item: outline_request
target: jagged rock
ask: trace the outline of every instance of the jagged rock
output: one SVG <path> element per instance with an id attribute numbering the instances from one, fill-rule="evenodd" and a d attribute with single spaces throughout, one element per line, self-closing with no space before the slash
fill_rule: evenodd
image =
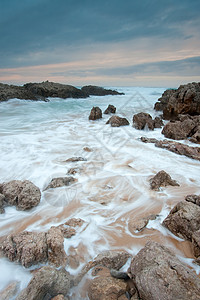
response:
<path id="1" fill-rule="evenodd" d="M 171 92 L 166 92 L 159 100 L 161 104 L 156 104 L 155 107 L 157 109 L 161 107 L 163 111 L 163 115 L 164 119 L 174 119 L 180 114 L 199 115 L 200 113 L 200 83 L 198 83 L 192 82 L 194 83 L 189 83 L 185 85 L 181 85 L 178 89 Z"/>
<path id="2" fill-rule="evenodd" d="M 109 104 L 105 111 L 104 110 L 104 114 L 107 114 L 114 113 L 112 114 L 116 113 L 116 107 L 112 105 Z"/>
<path id="3" fill-rule="evenodd" d="M 64 243 L 64 237 L 62 232 L 60 228 L 52 226 L 46 235 L 46 241 L 48 249 L 48 261 L 52 264 L 58 267 L 62 265 L 64 266 L 66 264 L 67 258 L 66 254 L 64 250 L 63 241 Z"/>
<path id="4" fill-rule="evenodd" d="M 88 160 L 82 157 L 72 157 L 64 161 L 67 162 L 77 162 L 82 161 L 86 161 Z"/>
<path id="5" fill-rule="evenodd" d="M 36 233 L 24 231 L 20 233 L 8 235 L 4 241 L 3 242 L 1 248 L 4 255 L 11 261 L 15 261 L 19 262 L 25 267 L 29 267 L 34 264 L 46 262 L 48 258 L 47 249 L 46 234 L 42 232 L 40 233 Z"/>
<path id="6" fill-rule="evenodd" d="M 0 299 L 3 300 L 7 300 L 14 299 L 14 295 L 15 297 L 17 293 L 19 288 L 19 282 L 15 282 L 17 281 L 13 282 L 12 282 L 1 291 L 0 292 Z"/>
<path id="7" fill-rule="evenodd" d="M 200 229 L 200 207 L 190 202 L 185 201 L 181 201 L 173 208 L 163 222 L 163 225 L 169 229 L 172 233 L 179 237 L 184 238 L 191 241 L 192 237 L 192 234 Z"/>
<path id="8" fill-rule="evenodd" d="M 48 189 L 52 188 L 56 188 L 66 186 L 68 186 L 76 182 L 78 180 L 71 176 L 67 177 L 63 177 L 53 178 L 50 183 L 49 183 L 45 189 L 45 191 Z"/>
<path id="9" fill-rule="evenodd" d="M 34 95 L 31 91 L 27 90 L 24 86 L 17 86 L 5 84 L 0 83 L 0 102 L 9 100 L 10 99 L 15 99 L 13 98 L 28 100 L 38 100 L 38 99 L 37 95 Z"/>
<path id="10" fill-rule="evenodd" d="M 155 139 L 151 139 L 143 137 L 141 137 L 141 141 L 147 143 L 155 143 L 155 146 L 159 148 L 162 148 L 180 155 L 183 155 L 196 160 L 200 160 L 200 148 L 198 147 L 193 147 L 180 143 L 167 140 L 160 141 Z"/>
<path id="11" fill-rule="evenodd" d="M 162 186 L 164 187 L 169 185 L 174 186 L 179 186 L 179 184 L 174 180 L 172 180 L 172 179 L 169 174 L 168 174 L 163 170 L 159 172 L 154 176 L 154 177 L 150 179 L 150 185 L 152 190 L 160 190 L 158 189 Z"/>
<path id="12" fill-rule="evenodd" d="M 176 140 L 180 140 L 185 139 L 193 135 L 196 125 L 197 127 L 197 122 L 195 122 L 195 120 L 188 118 L 183 121 L 179 121 L 173 122 L 171 121 L 167 123 L 164 127 L 162 131 L 162 135 L 163 133 L 165 137 Z"/>
<path id="13" fill-rule="evenodd" d="M 53 297 L 58 295 L 59 294 L 63 294 L 63 295 L 67 294 L 69 290 L 72 283 L 71 282 L 71 277 L 70 275 L 64 268 L 60 270 L 47 266 L 45 266 L 35 272 L 33 277 L 26 288 L 19 295 L 16 300 L 41 300 L 46 299 L 45 297 L 49 296 L 49 298 L 53 298 Z"/>
<path id="14" fill-rule="evenodd" d="M 88 295 L 90 300 L 118 300 L 120 296 L 125 295 L 127 286 L 126 282 L 123 280 L 117 279 L 110 276 L 110 273 L 108 269 L 104 268 L 102 268 L 101 272 L 91 281 L 88 290 Z"/>
<path id="15" fill-rule="evenodd" d="M 83 150 L 87 152 L 92 152 L 93 150 L 92 149 L 88 147 L 84 147 Z"/>
<path id="16" fill-rule="evenodd" d="M 145 128 L 146 125 L 150 130 L 154 130 L 154 122 L 150 114 L 141 112 L 142 113 L 135 114 L 133 117 L 133 127 L 139 130 L 141 130 Z"/>
<path id="17" fill-rule="evenodd" d="M 85 94 L 98 96 L 115 95 L 124 95 L 124 93 L 120 93 L 116 91 L 108 89 L 104 89 L 104 88 L 97 86 L 89 85 L 87 86 L 83 86 L 81 89 Z"/>
<path id="18" fill-rule="evenodd" d="M 129 121 L 125 118 L 124 118 L 117 116 L 112 116 L 106 123 L 106 124 L 110 124 L 112 127 L 116 127 L 125 126 L 129 125 Z"/>
<path id="19" fill-rule="evenodd" d="M 103 118 L 102 117 L 102 112 L 100 108 L 98 107 L 93 107 L 91 110 L 89 117 L 89 120 L 95 120 Z"/>
<path id="20" fill-rule="evenodd" d="M 190 300 L 196 300 L 200 299 L 200 280 L 198 276 L 187 266 L 180 262 L 176 257 L 170 250 L 163 246 L 155 242 L 148 242 L 144 248 L 139 251 L 132 261 L 130 269 L 131 275 L 139 294 L 139 298 L 143 300 L 158 300 L 162 299 L 171 300 L 177 299 L 184 300 L 192 299 Z"/>
<path id="21" fill-rule="evenodd" d="M 161 118 L 157 117 L 156 116 L 153 122 L 154 122 L 154 128 L 161 128 L 164 124 Z"/>
<path id="22" fill-rule="evenodd" d="M 163 111 L 164 109 L 167 105 L 169 98 L 177 91 L 174 89 L 171 89 L 164 91 L 164 93 L 163 93 L 161 98 L 158 99 L 158 102 L 155 103 L 154 109 L 157 111 Z"/>
<path id="23" fill-rule="evenodd" d="M 5 200 L 5 196 L 2 194 L 0 194 L 0 214 L 4 213 L 5 211 L 3 207 L 4 207 Z"/>
<path id="24" fill-rule="evenodd" d="M 198 259 L 197 260 L 198 264 L 200 261 L 200 230 L 195 231 L 192 235 L 192 243 L 194 256 Z"/>
<path id="25" fill-rule="evenodd" d="M 31 182 L 27 180 L 23 181 L 15 180 L 9 181 L 11 182 L 1 184 L 0 189 L 0 193 L 4 195 L 5 197 L 4 201 L 5 205 L 14 205 L 20 210 L 25 210 L 30 209 L 36 206 L 40 203 L 41 193 L 38 187 L 36 186 Z"/>
<path id="26" fill-rule="evenodd" d="M 200 196 L 196 195 L 187 195 L 185 198 L 186 201 L 191 202 L 199 206 L 200 206 Z"/>

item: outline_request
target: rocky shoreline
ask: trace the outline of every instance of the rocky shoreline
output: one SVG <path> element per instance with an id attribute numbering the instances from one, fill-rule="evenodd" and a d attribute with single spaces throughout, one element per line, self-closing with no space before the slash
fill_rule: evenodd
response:
<path id="1" fill-rule="evenodd" d="M 22 86 L 11 85 L 0 83 L 0 102 L 7 101 L 14 98 L 26 100 L 41 101 L 48 101 L 48 98 L 51 97 L 55 98 L 56 97 L 64 99 L 71 98 L 75 98 L 77 99 L 82 98 L 86 98 L 92 95 L 100 96 L 111 95 L 122 95 L 124 94 L 113 90 L 104 89 L 104 88 L 96 86 L 85 86 L 80 89 L 73 86 L 46 81 L 39 83 L 27 83 Z"/>
<path id="2" fill-rule="evenodd" d="M 64 240 L 69 239 L 86 228 L 87 222 L 81 219 L 71 218 L 59 225 L 50 227 L 47 231 L 41 232 L 24 231 L 1 237 L 0 246 L 1 255 L 13 262 L 17 262 L 26 268 L 40 264 L 33 273 L 33 277 L 26 288 L 20 292 L 17 281 L 0 292 L 0 298 L 5 300 L 14 297 L 18 300 L 43 300 L 52 299 L 57 300 L 70 299 L 69 293 L 73 287 L 79 285 L 83 278 L 88 277 L 89 281 L 85 287 L 90 300 L 160 300 L 165 299 L 196 300 L 200 299 L 200 278 L 167 247 L 151 240 L 135 255 L 124 251 L 104 251 L 91 261 L 87 262 L 75 277 L 67 272 L 67 266 L 74 263 L 79 266 L 76 255 L 67 256 L 64 249 Z M 177 90 L 166 90 L 155 106 L 156 110 L 163 111 L 163 115 L 154 119 L 147 113 L 141 113 L 133 115 L 133 121 L 132 125 L 135 129 L 142 130 L 146 128 L 150 130 L 163 127 L 162 132 L 165 137 L 177 140 L 188 140 L 199 145 L 200 121 L 200 83 L 193 83 L 181 87 Z M 200 195 L 185 195 L 185 199 L 175 205 L 161 225 L 178 237 L 189 241 L 193 254 L 195 263 L 200 265 Z M 72 168 L 67 172 L 69 176 L 53 178 L 43 191 L 28 180 L 23 181 L 15 180 L 0 184 L 0 212 L 5 213 L 4 207 L 14 205 L 19 210 L 29 210 L 40 204 L 41 194 L 47 190 L 76 184 L 77 180 L 73 175 L 77 172 L 77 168 Z M 9 86 L 7 94 L 1 93 L 1 101 L 6 101 L 15 94 L 15 98 L 21 97 L 26 94 L 28 100 L 45 100 L 49 97 L 72 98 L 84 98 L 90 95 L 114 95 L 119 92 L 102 89 L 98 87 L 86 87 L 79 90 L 70 86 L 67 86 L 47 82 L 40 84 L 27 84 L 22 87 Z M 200 147 L 194 147 L 170 140 L 159 140 L 142 137 L 141 141 L 145 143 L 154 143 L 156 147 L 162 148 L 180 155 L 184 155 L 192 159 L 200 160 Z M 178 189 L 182 186 L 163 170 L 149 179 L 149 188 L 156 193 L 163 187 L 170 185 Z M 112 115 L 106 123 L 113 127 L 130 126 L 129 121 L 125 118 Z M 137 232 L 142 231 L 147 225 L 150 220 L 156 219 L 158 215 L 150 215 L 130 225 Z M 92 122 L 102 118 L 102 110 L 98 107 L 93 107 L 88 118 Z M 87 162 L 83 157 L 71 157 L 64 162 Z M 103 114 L 115 114 L 117 109 L 110 104 Z M 163 124 L 166 118 L 170 121 L 165 125 Z M 127 264 L 125 272 L 120 270 Z M 87 151 L 92 151 L 88 147 Z"/>

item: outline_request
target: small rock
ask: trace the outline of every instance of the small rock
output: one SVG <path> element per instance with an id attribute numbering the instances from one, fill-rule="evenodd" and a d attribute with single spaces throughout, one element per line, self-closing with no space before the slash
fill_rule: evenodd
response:
<path id="1" fill-rule="evenodd" d="M 65 186 L 69 186 L 69 185 L 74 183 L 78 180 L 73 177 L 59 177 L 57 178 L 53 178 L 46 188 L 45 188 L 44 192 L 45 191 L 51 188 L 56 188 Z"/>
<path id="2" fill-rule="evenodd" d="M 128 227 L 131 233 L 139 232 L 144 229 L 147 225 L 150 219 L 151 220 L 155 220 L 157 216 L 158 215 L 153 214 L 151 215 L 150 215 L 141 219 L 135 218 L 130 220 L 128 224 Z"/>
<path id="3" fill-rule="evenodd" d="M 125 118 L 122 118 L 118 116 L 112 116 L 106 123 L 106 124 L 110 124 L 112 127 L 116 127 L 125 126 L 129 125 L 129 121 Z"/>
<path id="4" fill-rule="evenodd" d="M 19 295 L 16 300 L 41 300 L 45 299 L 45 296 L 49 296 L 52 298 L 57 295 L 60 294 L 64 295 L 67 294 L 70 288 L 71 284 L 71 277 L 70 275 L 64 268 L 60 270 L 47 266 L 40 268 L 37 272 L 35 272 L 33 277 L 26 288 Z"/>
<path id="5" fill-rule="evenodd" d="M 150 185 L 152 190 L 159 190 L 159 189 L 161 186 L 164 187 L 169 185 L 174 186 L 181 186 L 174 180 L 172 180 L 172 179 L 169 174 L 168 174 L 163 170 L 159 172 L 154 176 L 154 177 L 150 179 Z"/>
<path id="6" fill-rule="evenodd" d="M 82 169 L 78 167 L 76 168 L 70 168 L 67 173 L 69 175 L 74 175 L 80 171 Z"/>
<path id="7" fill-rule="evenodd" d="M 62 233 L 64 236 L 64 238 L 70 238 L 77 233 L 76 232 L 77 227 L 81 227 L 84 223 L 85 222 L 81 219 L 75 218 L 73 218 L 69 220 L 63 224 L 59 225 L 58 227 L 62 232 Z"/>
<path id="8" fill-rule="evenodd" d="M 102 112 L 100 108 L 98 107 L 93 107 L 90 113 L 89 120 L 95 120 L 103 118 L 102 117 Z"/>
<path id="9" fill-rule="evenodd" d="M 67 162 L 77 162 L 82 161 L 86 161 L 88 160 L 82 157 L 72 157 L 64 161 Z"/>
<path id="10" fill-rule="evenodd" d="M 109 104 L 105 111 L 104 110 L 104 114 L 107 114 L 114 113 L 112 114 L 116 113 L 116 107 L 112 105 Z"/>
<path id="11" fill-rule="evenodd" d="M 154 122 L 154 128 L 161 128 L 164 124 L 161 118 L 157 117 L 156 116 L 153 122 Z"/>
<path id="12" fill-rule="evenodd" d="M 92 152 L 93 150 L 92 149 L 88 147 L 84 147 L 83 150 L 87 152 Z"/>

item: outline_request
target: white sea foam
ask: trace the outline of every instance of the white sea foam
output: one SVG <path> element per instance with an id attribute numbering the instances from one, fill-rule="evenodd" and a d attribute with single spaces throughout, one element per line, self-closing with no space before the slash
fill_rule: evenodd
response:
<path id="1" fill-rule="evenodd" d="M 25 101 L 16 99 L 0 104 L 0 135 L 1 139 L 0 154 L 0 183 L 16 179 L 22 180 L 29 179 L 43 191 L 53 177 L 66 176 L 68 169 L 75 166 L 82 170 L 74 176 L 79 180 L 77 184 L 67 187 L 42 192 L 42 198 L 39 206 L 27 212 L 22 212 L 10 207 L 6 208 L 5 214 L 0 215 L 1 226 L 0 231 L 1 236 L 9 233 L 13 233 L 20 228 L 32 231 L 46 231 L 53 225 L 59 225 L 72 217 L 83 218 L 88 225 L 85 229 L 70 239 L 65 240 L 65 250 L 67 254 L 71 248 L 77 249 L 82 244 L 86 249 L 84 255 L 86 261 L 94 257 L 104 249 L 125 249 L 134 254 L 138 252 L 145 239 L 152 236 L 152 230 L 164 240 L 169 234 L 161 225 L 163 219 L 175 203 L 180 200 L 188 193 L 200 193 L 199 174 L 200 162 L 157 148 L 152 144 L 145 144 L 139 140 L 141 136 L 145 136 L 159 139 L 163 138 L 160 128 L 153 131 L 145 130 L 137 130 L 132 127 L 132 120 L 133 114 L 143 111 L 149 113 L 154 117 L 160 114 L 153 109 L 154 104 L 165 89 L 157 88 L 120 88 L 119 91 L 125 92 L 125 96 L 109 96 L 101 97 L 93 96 L 87 99 L 51 99 L 49 103 Z M 94 106 L 98 106 L 104 111 L 109 103 L 117 107 L 117 115 L 125 117 L 129 120 L 130 125 L 125 127 L 113 128 L 105 124 L 110 116 L 104 114 L 102 120 L 94 121 L 88 121 L 90 109 Z M 182 187 L 164 188 L 159 192 L 149 190 L 149 178 L 164 168 Z M 135 234 L 131 233 L 128 228 L 129 219 L 137 215 L 154 211 L 159 214 L 159 218 L 148 223 L 147 231 Z M 27 277 L 22 274 L 30 274 L 16 264 L 4 260 L 0 260 L 2 274 L 8 274 L 1 280 L 1 289 L 15 277 L 10 268 L 24 270 L 17 276 L 23 286 L 27 285 Z M 75 156 L 82 156 L 88 160 L 75 163 L 66 163 L 65 160 Z M 82 149 L 87 146 L 94 151 L 88 153 Z M 75 274 L 80 270 L 78 269 L 68 269 Z"/>

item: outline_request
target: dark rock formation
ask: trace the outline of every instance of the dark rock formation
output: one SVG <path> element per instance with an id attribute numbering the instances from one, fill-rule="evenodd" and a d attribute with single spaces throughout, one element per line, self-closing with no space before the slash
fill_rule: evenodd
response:
<path id="1" fill-rule="evenodd" d="M 101 119 L 102 117 L 102 110 L 98 107 L 93 107 L 91 110 L 89 117 L 89 120 L 94 120 Z"/>
<path id="2" fill-rule="evenodd" d="M 71 277 L 70 275 L 64 268 L 60 270 L 47 266 L 45 266 L 35 272 L 33 277 L 26 288 L 23 290 L 17 298 L 17 300 L 37 300 L 50 299 L 55 296 L 59 294 L 63 294 L 63 295 L 67 294 L 70 288 L 71 284 Z M 49 297 L 47 298 L 44 297 Z"/>
<path id="3" fill-rule="evenodd" d="M 167 140 L 159 141 L 155 139 L 149 139 L 145 137 L 141 137 L 141 141 L 147 143 L 155 143 L 155 146 L 159 148 L 162 148 L 180 155 L 183 155 L 196 160 L 200 160 L 200 148 L 198 147 L 192 147 L 180 143 Z"/>
<path id="4" fill-rule="evenodd" d="M 120 93 L 116 91 L 108 89 L 105 89 L 101 87 L 97 86 L 89 85 L 90 86 L 85 86 L 80 89 L 86 94 L 89 95 L 101 96 L 112 95 L 124 95 L 124 93 Z"/>
<path id="5" fill-rule="evenodd" d="M 5 205 L 14 205 L 20 210 L 25 210 L 30 209 L 38 205 L 40 201 L 41 195 L 41 193 L 38 187 L 37 187 L 31 182 L 27 180 L 24 181 L 14 180 L 7 183 L 0 184 L 0 193 L 4 195 L 3 199 L 1 195 L 0 208 L 1 209 L 2 208 L 1 203 L 2 205 L 2 200 L 3 201 Z"/>
<path id="6" fill-rule="evenodd" d="M 153 120 L 150 114 L 141 112 L 142 113 L 135 114 L 133 117 L 133 127 L 139 130 L 141 130 L 145 128 L 147 126 L 149 130 L 154 130 L 154 128 L 160 128 L 164 125 L 162 120 L 158 117 L 157 117 Z"/>
<path id="7" fill-rule="evenodd" d="M 158 102 L 155 103 L 154 109 L 157 111 L 163 111 L 167 105 L 169 98 L 174 94 L 176 90 L 174 89 L 169 89 L 165 91 L 163 92 L 165 93 L 163 93 L 161 98 L 158 99 Z"/>
<path id="8" fill-rule="evenodd" d="M 190 299 L 192 300 L 196 300 L 200 299 L 200 280 L 198 276 L 188 267 L 178 260 L 174 254 L 170 250 L 163 246 L 155 242 L 148 242 L 144 248 L 140 250 L 138 254 L 134 258 L 131 263 L 130 272 L 139 294 L 139 298 L 143 300 L 158 300 L 162 299 L 171 300 L 177 299 L 186 300 Z"/>
<path id="9" fill-rule="evenodd" d="M 114 113 L 112 114 L 116 113 L 116 107 L 112 105 L 109 104 L 105 111 L 104 110 L 104 114 L 107 114 Z"/>
<path id="10" fill-rule="evenodd" d="M 112 127 L 116 127 L 125 126 L 129 125 L 129 121 L 125 118 L 124 118 L 117 116 L 112 116 L 106 123 L 106 124 L 110 124 Z"/>
<path id="11" fill-rule="evenodd" d="M 192 82 L 194 83 L 189 83 L 185 85 L 181 85 L 177 90 L 172 90 L 170 93 L 169 91 L 163 94 L 163 96 L 159 99 L 160 103 L 155 105 L 155 109 L 162 109 L 163 111 L 163 115 L 164 119 L 174 119 L 180 114 L 199 115 L 200 113 L 200 83 L 198 83 Z"/>
<path id="12" fill-rule="evenodd" d="M 172 180 L 172 179 L 169 174 L 168 174 L 163 170 L 159 172 L 158 172 L 154 177 L 150 179 L 150 185 L 152 190 L 159 190 L 159 189 L 161 186 L 164 187 L 169 185 L 174 186 L 179 186 L 179 184 L 174 180 Z"/>
<path id="13" fill-rule="evenodd" d="M 200 207 L 195 204 L 191 202 L 185 201 L 181 201 L 173 208 L 163 222 L 163 225 L 166 227 L 173 233 L 177 236 L 188 240 L 192 240 L 192 236 L 194 232 L 198 231 L 200 228 Z"/>
<path id="14" fill-rule="evenodd" d="M 2 194 L 0 194 L 0 214 L 4 213 L 5 212 L 4 208 L 5 200 L 5 196 Z"/>
<path id="15" fill-rule="evenodd" d="M 178 121 L 171 121 L 167 123 L 164 127 L 162 131 L 162 135 L 163 133 L 165 137 L 177 140 L 180 140 L 185 139 L 189 137 L 192 137 L 192 141 L 196 142 L 197 144 L 199 141 L 199 134 L 198 130 L 200 125 L 200 117 L 198 116 L 192 117 L 187 115 L 183 117 L 183 115 L 180 115 Z"/>
<path id="16" fill-rule="evenodd" d="M 53 178 L 46 188 L 44 189 L 46 190 L 52 188 L 56 188 L 65 186 L 69 186 L 69 185 L 74 183 L 78 180 L 71 176 L 68 177 L 63 177 Z"/>

